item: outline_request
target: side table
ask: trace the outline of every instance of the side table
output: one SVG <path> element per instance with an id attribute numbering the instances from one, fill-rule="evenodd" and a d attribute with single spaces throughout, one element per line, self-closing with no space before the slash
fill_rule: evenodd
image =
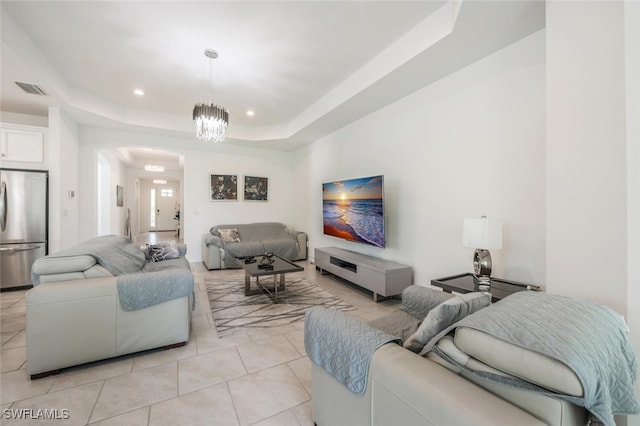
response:
<path id="1" fill-rule="evenodd" d="M 479 291 L 479 281 L 471 272 L 432 280 L 430 285 L 441 288 L 446 292 L 468 293 L 470 292 Z M 491 277 L 490 280 L 490 292 L 494 301 L 497 301 L 519 291 L 541 291 L 540 286 Z"/>

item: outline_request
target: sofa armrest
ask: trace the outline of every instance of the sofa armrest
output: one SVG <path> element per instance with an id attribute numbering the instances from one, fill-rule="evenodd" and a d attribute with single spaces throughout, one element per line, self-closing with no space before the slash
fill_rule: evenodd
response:
<path id="1" fill-rule="evenodd" d="M 291 231 L 294 235 L 297 241 L 298 250 L 298 254 L 294 260 L 304 260 L 308 258 L 308 240 L 306 232 L 301 232 Z"/>
<path id="2" fill-rule="evenodd" d="M 27 292 L 25 298 L 27 328 L 27 373 L 33 375 L 66 367 L 115 356 L 117 335 L 115 327 L 117 303 L 116 277 L 39 284 Z"/>
<path id="3" fill-rule="evenodd" d="M 397 345 L 385 345 L 376 352 L 371 360 L 370 371 L 372 391 L 372 424 L 378 425 L 393 424 L 477 425 L 517 424 L 522 425 L 541 425 L 546 424 L 535 417 L 435 363 Z"/>
<path id="4" fill-rule="evenodd" d="M 320 366 L 351 391 L 359 395 L 366 391 L 368 368 L 372 356 L 378 348 L 389 342 L 402 343 L 399 338 L 372 327 L 366 323 L 339 310 L 317 307 L 305 310 L 304 337 L 304 345 L 306 353 L 313 364 Z"/>
<path id="5" fill-rule="evenodd" d="M 87 255 L 75 255 L 77 256 L 53 257 L 47 256 L 37 259 L 32 266 L 32 272 L 38 275 L 62 274 L 76 272 L 82 272 L 90 268 L 98 262 L 93 256 Z"/>
<path id="6" fill-rule="evenodd" d="M 223 248 L 223 242 L 221 238 L 210 233 L 207 233 L 203 235 L 203 244 L 208 246 L 211 245 L 221 248 Z"/>
<path id="7" fill-rule="evenodd" d="M 208 270 L 221 269 L 222 263 L 222 247 L 221 249 L 222 242 L 220 238 L 207 233 L 203 235 L 202 241 L 201 254 L 202 260 Z"/>

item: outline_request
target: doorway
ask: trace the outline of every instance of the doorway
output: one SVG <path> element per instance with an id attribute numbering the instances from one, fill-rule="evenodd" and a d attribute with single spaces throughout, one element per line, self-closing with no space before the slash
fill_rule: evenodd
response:
<path id="1" fill-rule="evenodd" d="M 162 184 L 158 184 L 149 179 L 141 179 L 139 190 L 139 222 L 138 233 L 170 231 L 177 235 L 179 228 L 180 196 L 180 186 L 178 181 L 168 181 Z"/>
<path id="2" fill-rule="evenodd" d="M 178 203 L 177 185 L 166 184 L 161 186 L 155 186 L 150 188 L 149 198 L 150 202 L 148 211 L 150 220 L 149 231 L 165 231 L 176 230 L 176 224 L 177 214 L 179 210 Z"/>

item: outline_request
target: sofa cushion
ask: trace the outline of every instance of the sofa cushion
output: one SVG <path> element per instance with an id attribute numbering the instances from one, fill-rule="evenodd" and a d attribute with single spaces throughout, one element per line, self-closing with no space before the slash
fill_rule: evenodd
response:
<path id="1" fill-rule="evenodd" d="M 98 264 L 97 264 L 84 271 L 83 274 L 86 279 L 106 277 L 113 276 L 107 269 Z"/>
<path id="2" fill-rule="evenodd" d="M 292 238 L 287 232 L 283 224 L 275 222 L 266 222 L 264 223 L 256 223 L 237 226 L 241 241 L 251 240 L 252 241 L 260 241 L 281 238 Z"/>
<path id="3" fill-rule="evenodd" d="M 263 240 L 262 242 L 264 251 L 267 252 L 276 254 L 284 258 L 289 259 L 295 258 L 298 251 L 297 244 L 297 240 L 289 238 L 272 238 L 274 239 Z"/>
<path id="4" fill-rule="evenodd" d="M 235 258 L 262 255 L 265 251 L 262 243 L 258 241 L 241 241 L 243 242 L 225 244 L 225 248 L 229 255 Z"/>
<path id="5" fill-rule="evenodd" d="M 467 294 L 457 295 L 439 305 L 429 312 L 416 332 L 404 343 L 404 347 L 409 349 L 417 353 L 421 351 L 428 341 L 438 334 L 441 331 L 470 314 L 491 304 L 491 295 L 488 293 L 472 292 Z"/>
<path id="6" fill-rule="evenodd" d="M 240 239 L 238 231 L 236 228 L 221 228 L 217 230 L 217 231 L 220 237 L 224 243 L 231 243 L 240 242 Z"/>
<path id="7" fill-rule="evenodd" d="M 180 257 L 175 259 L 169 259 L 159 262 L 148 262 L 143 268 L 142 272 L 152 272 L 168 270 L 177 269 L 191 270 L 190 265 L 188 261 L 185 257 Z"/>
<path id="8" fill-rule="evenodd" d="M 66 272 L 68 273 L 53 274 L 41 275 L 38 283 L 49 283 L 65 281 L 70 281 L 81 280 L 85 279 L 83 272 Z"/>
<path id="9" fill-rule="evenodd" d="M 381 317 L 370 321 L 367 323 L 372 327 L 381 330 L 389 334 L 400 337 L 403 341 L 410 337 L 417 329 L 420 324 L 421 320 L 407 312 L 399 309 Z"/>
<path id="10" fill-rule="evenodd" d="M 583 397 L 583 389 L 579 379 L 573 371 L 563 363 L 543 354 L 512 344 L 484 332 L 466 327 L 461 327 L 456 330 L 454 340 L 455 346 L 464 353 L 492 367 L 510 375 L 515 376 L 555 392 L 564 393 L 578 397 Z"/>

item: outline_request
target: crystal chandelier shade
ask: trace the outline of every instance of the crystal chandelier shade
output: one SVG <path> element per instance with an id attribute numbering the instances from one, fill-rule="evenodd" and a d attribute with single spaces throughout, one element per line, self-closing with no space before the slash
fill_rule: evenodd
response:
<path id="1" fill-rule="evenodd" d="M 211 103 L 199 103 L 194 106 L 193 113 L 193 121 L 196 127 L 196 135 L 198 139 L 213 142 L 221 142 L 225 140 L 226 136 L 226 131 L 229 121 L 229 112 L 221 106 Z M 212 59 L 216 59 L 218 56 L 217 52 L 211 49 L 205 49 L 204 54 L 209 60 L 209 86 L 211 91 L 211 76 L 212 72 L 211 63 Z"/>
<path id="2" fill-rule="evenodd" d="M 215 142 L 221 142 L 225 140 L 229 119 L 228 111 L 217 105 L 213 104 L 207 104 L 199 103 L 194 106 L 193 113 L 193 120 L 196 126 L 196 135 L 198 139 Z"/>

